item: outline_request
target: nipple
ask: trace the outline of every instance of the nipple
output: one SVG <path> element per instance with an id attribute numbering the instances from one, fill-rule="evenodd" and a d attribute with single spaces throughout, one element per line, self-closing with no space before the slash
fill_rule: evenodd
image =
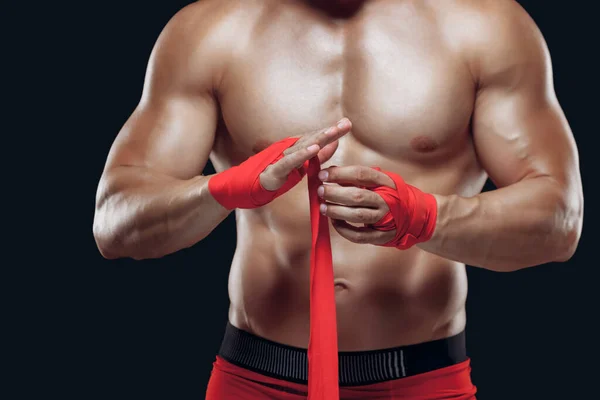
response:
<path id="1" fill-rule="evenodd" d="M 435 150 L 439 147 L 438 143 L 432 138 L 428 136 L 417 136 L 410 141 L 411 146 L 415 151 L 423 153 L 427 153 L 431 152 Z"/>

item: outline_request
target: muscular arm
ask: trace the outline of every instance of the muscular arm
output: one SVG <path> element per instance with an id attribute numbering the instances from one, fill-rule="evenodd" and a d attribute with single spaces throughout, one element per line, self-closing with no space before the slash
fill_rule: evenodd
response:
<path id="1" fill-rule="evenodd" d="M 192 245 L 207 236 L 229 213 L 212 198 L 207 189 L 208 178 L 200 175 L 206 163 L 212 147 L 217 123 L 217 106 L 213 94 L 213 84 L 221 61 L 218 54 L 209 47 L 210 17 L 199 5 L 192 5 L 181 11 L 169 23 L 159 38 L 151 56 L 141 101 L 118 135 L 111 149 L 97 192 L 94 235 L 101 253 L 107 258 L 130 257 L 137 259 L 159 257 Z"/>
<path id="2" fill-rule="evenodd" d="M 511 2 L 501 1 L 492 11 L 497 18 L 489 26 L 489 32 L 481 36 L 473 68 L 479 80 L 479 86 L 473 119 L 473 139 L 479 160 L 498 189 L 470 198 L 455 196 L 436 196 L 438 203 L 438 219 L 433 238 L 418 247 L 444 257 L 498 271 L 508 271 L 549 262 L 568 260 L 575 251 L 582 227 L 583 199 L 576 146 L 569 127 L 554 93 L 550 58 L 542 37 L 531 20 L 520 7 Z"/>

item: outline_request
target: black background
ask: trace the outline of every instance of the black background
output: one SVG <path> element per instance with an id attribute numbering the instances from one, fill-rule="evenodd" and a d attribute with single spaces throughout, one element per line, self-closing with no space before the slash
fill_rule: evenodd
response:
<path id="1" fill-rule="evenodd" d="M 34 84 L 21 96 L 44 91 L 44 106 L 25 123 L 41 123 L 39 148 L 48 143 L 57 148 L 37 173 L 51 171 L 61 179 L 37 179 L 49 207 L 40 207 L 49 223 L 40 218 L 16 266 L 23 283 L 7 303 L 17 331 L 16 354 L 13 371 L 24 380 L 19 386 L 20 398 L 33 398 L 33 392 L 79 399 L 201 399 L 227 318 L 227 274 L 235 247 L 234 220 L 231 216 L 206 239 L 194 247 L 158 260 L 138 262 L 130 260 L 106 261 L 98 254 L 92 235 L 95 191 L 108 150 L 117 132 L 138 103 L 150 50 L 166 22 L 188 1 L 145 2 L 137 1 L 52 5 L 38 8 L 34 20 L 12 40 L 20 55 L 33 51 L 35 61 L 23 66 Z M 579 146 L 586 199 L 584 232 L 576 255 L 568 263 L 550 264 L 505 275 L 468 266 L 469 282 L 467 341 L 480 400 L 589 398 L 598 370 L 598 330 L 594 330 L 598 304 L 593 253 L 593 186 L 597 105 L 595 54 L 598 36 L 589 11 L 578 6 L 587 2 L 564 2 L 520 1 L 543 31 L 553 58 L 556 89 Z M 21 107 L 36 108 L 34 95 Z"/>

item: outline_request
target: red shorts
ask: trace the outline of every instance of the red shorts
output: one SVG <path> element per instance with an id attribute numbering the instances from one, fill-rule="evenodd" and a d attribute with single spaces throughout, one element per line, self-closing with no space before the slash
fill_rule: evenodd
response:
<path id="1" fill-rule="evenodd" d="M 340 400 L 353 399 L 392 400 L 396 399 L 409 400 L 475 400 L 476 387 L 472 384 L 470 376 L 470 360 L 461 363 L 416 375 L 369 385 L 340 387 Z M 218 356 L 214 362 L 205 400 L 294 400 L 307 399 L 307 385 L 295 383 L 269 377 L 234 365 Z"/>

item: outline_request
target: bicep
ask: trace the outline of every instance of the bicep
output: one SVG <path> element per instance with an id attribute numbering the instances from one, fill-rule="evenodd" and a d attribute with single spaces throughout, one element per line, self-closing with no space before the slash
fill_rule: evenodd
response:
<path id="1" fill-rule="evenodd" d="M 120 166 L 130 166 L 143 167 L 159 173 L 180 179 L 189 179 L 201 173 L 207 161 L 213 145 L 216 128 L 217 108 L 213 99 L 207 96 L 195 98 L 165 96 L 144 101 L 138 106 L 119 133 L 112 147 L 107 164 L 107 169 Z"/>
<path id="2" fill-rule="evenodd" d="M 567 121 L 557 101 L 550 99 L 542 99 L 526 90 L 519 90 L 511 93 L 490 93 L 483 95 L 486 99 L 478 99 L 473 120 L 473 137 L 476 151 L 480 163 L 496 186 L 503 187 L 530 177 L 549 176 L 562 183 L 566 183 L 578 169 L 577 150 Z"/>
<path id="3" fill-rule="evenodd" d="M 577 150 L 570 128 L 554 92 L 551 61 L 548 50 L 542 37 L 532 21 L 519 9 L 514 20 L 508 19 L 510 26 L 499 27 L 492 44 L 481 50 L 480 81 L 473 118 L 473 137 L 478 159 L 494 183 L 500 188 L 532 177 L 547 176 L 564 186 L 580 181 Z"/>

